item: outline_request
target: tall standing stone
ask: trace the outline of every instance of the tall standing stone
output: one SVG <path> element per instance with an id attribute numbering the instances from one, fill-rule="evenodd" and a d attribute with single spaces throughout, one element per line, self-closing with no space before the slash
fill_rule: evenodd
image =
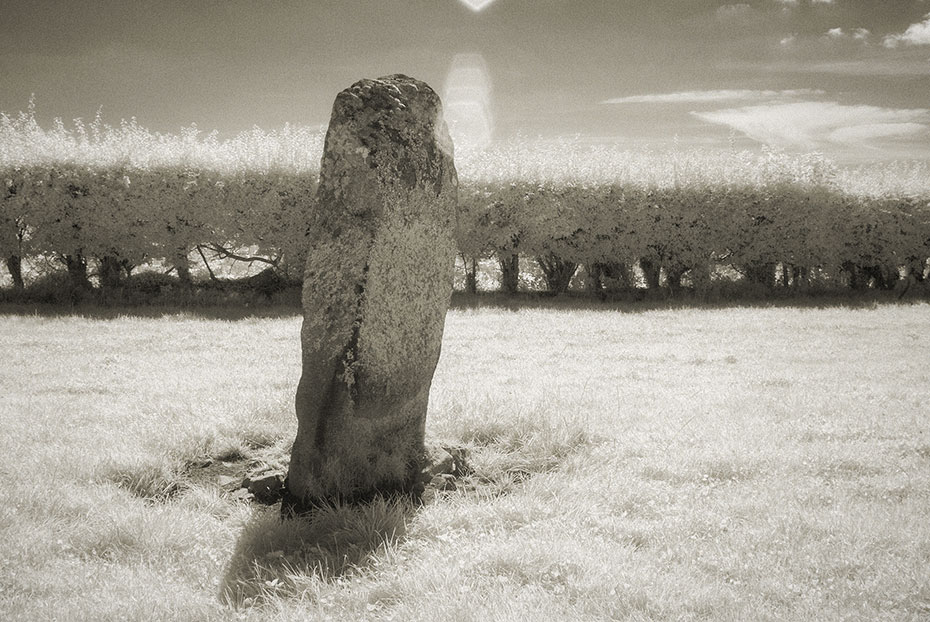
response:
<path id="1" fill-rule="evenodd" d="M 424 452 L 424 432 L 429 388 L 439 356 L 445 317 L 451 294 L 455 248 L 452 236 L 456 218 L 457 180 L 449 135 L 442 114 L 440 99 L 427 84 L 400 74 L 357 82 L 337 95 L 324 145 L 316 208 L 310 225 L 311 245 L 303 282 L 302 373 L 296 396 L 298 430 L 292 453 L 283 513 L 299 512 L 321 501 L 366 499 L 376 493 L 410 492 L 416 485 Z"/>

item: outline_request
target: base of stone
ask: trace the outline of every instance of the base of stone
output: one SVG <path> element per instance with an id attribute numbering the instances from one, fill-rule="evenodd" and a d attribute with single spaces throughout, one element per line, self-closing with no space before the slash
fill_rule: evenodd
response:
<path id="1" fill-rule="evenodd" d="M 448 492 L 456 489 L 455 480 L 472 472 L 467 463 L 468 449 L 463 447 L 454 447 L 445 445 L 431 444 L 425 450 L 422 461 L 416 471 L 417 475 L 412 481 L 348 495 L 334 495 L 324 498 L 303 499 L 291 493 L 285 477 L 281 502 L 281 519 L 311 516 L 322 509 L 338 505 L 362 505 L 370 503 L 379 498 L 388 500 L 405 501 L 417 506 L 434 498 L 437 492 Z"/>
<path id="2" fill-rule="evenodd" d="M 281 519 L 287 519 L 303 517 L 311 517 L 320 510 L 338 505 L 363 505 L 371 503 L 379 498 L 394 501 L 406 501 L 414 505 L 420 505 L 422 496 L 425 489 L 424 485 L 418 481 L 410 486 L 399 486 L 392 488 L 384 488 L 348 495 L 335 495 L 325 498 L 319 498 L 303 499 L 291 493 L 288 487 L 288 483 L 285 478 L 283 494 L 281 501 Z"/>

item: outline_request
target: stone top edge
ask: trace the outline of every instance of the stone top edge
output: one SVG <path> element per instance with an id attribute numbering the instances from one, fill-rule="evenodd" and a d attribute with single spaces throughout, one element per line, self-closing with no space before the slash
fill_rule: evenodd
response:
<path id="1" fill-rule="evenodd" d="M 439 104 L 439 95 L 425 82 L 400 73 L 396 73 L 375 78 L 364 78 L 357 81 L 337 95 L 337 99 L 362 101 L 367 102 L 375 101 L 387 104 L 391 108 L 398 106 L 403 107 L 403 102 L 417 99 L 429 101 L 435 104 Z"/>

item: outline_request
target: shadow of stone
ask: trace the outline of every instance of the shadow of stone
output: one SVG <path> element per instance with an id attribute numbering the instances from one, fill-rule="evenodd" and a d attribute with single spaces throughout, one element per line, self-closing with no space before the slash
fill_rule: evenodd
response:
<path id="1" fill-rule="evenodd" d="M 456 483 L 471 475 L 467 449 L 430 440 L 427 444 L 415 490 L 400 494 L 381 492 L 361 498 L 335 500 L 313 505 L 306 505 L 291 497 L 284 486 L 282 503 L 259 509 L 241 533 L 224 575 L 220 590 L 220 599 L 234 607 L 253 602 L 273 593 L 275 597 L 301 591 L 297 583 L 305 585 L 315 580 L 334 581 L 350 571 L 367 566 L 378 551 L 394 545 L 405 536 L 406 527 L 417 508 L 441 498 L 443 493 L 456 490 Z"/>
<path id="2" fill-rule="evenodd" d="M 408 499 L 377 497 L 368 503 L 321 506 L 314 513 L 282 520 L 278 506 L 259 509 L 240 534 L 232 556 L 226 567 L 220 587 L 220 599 L 227 604 L 236 607 L 256 602 L 272 594 L 276 597 L 299 592 L 298 582 L 305 583 L 317 579 L 328 582 L 337 580 L 348 572 L 368 565 L 377 551 L 394 545 L 404 538 L 407 523 L 417 506 Z"/>
<path id="3" fill-rule="evenodd" d="M 518 429 L 512 431 L 513 438 L 497 429 L 475 435 L 472 444 L 429 442 L 421 473 L 421 484 L 413 494 L 390 494 L 304 506 L 293 502 L 289 510 L 286 488 L 282 502 L 267 506 L 253 505 L 254 516 L 243 528 L 224 573 L 219 592 L 220 600 L 231 607 L 251 606 L 264 600 L 305 594 L 318 582 L 337 582 L 345 575 L 377 565 L 377 558 L 399 544 L 407 537 L 406 528 L 420 508 L 452 498 L 469 498 L 480 503 L 510 494 L 532 477 L 554 471 L 572 454 L 597 440 L 585 434 L 554 435 L 543 430 L 537 434 Z M 478 452 L 479 463 L 472 463 L 472 451 Z"/>

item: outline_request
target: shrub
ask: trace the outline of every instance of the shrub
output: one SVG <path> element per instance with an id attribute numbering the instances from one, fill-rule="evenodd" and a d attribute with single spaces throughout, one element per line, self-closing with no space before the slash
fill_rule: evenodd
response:
<path id="1" fill-rule="evenodd" d="M 147 297 L 155 297 L 167 291 L 181 289 L 183 285 L 180 279 L 176 276 L 158 271 L 145 271 L 130 276 L 123 284 L 124 291 L 131 294 L 136 294 Z"/>
<path id="2" fill-rule="evenodd" d="M 25 301 L 47 304 L 72 304 L 86 298 L 87 291 L 75 290 L 72 279 L 66 271 L 56 271 L 41 276 L 25 287 L 23 296 Z"/>
<path id="3" fill-rule="evenodd" d="M 747 282 L 763 287 L 811 285 L 813 274 L 843 275 L 850 285 L 893 286 L 902 265 L 921 278 L 930 250 L 930 180 L 926 165 L 884 165 L 852 171 L 838 169 L 818 155 L 792 156 L 775 152 L 636 152 L 569 141 L 535 142 L 514 139 L 463 157 L 457 163 L 461 181 L 456 241 L 466 267 L 493 256 L 500 262 L 503 290 L 515 293 L 521 278 L 520 256 L 535 259 L 551 292 L 564 291 L 579 266 L 585 266 L 591 293 L 632 286 L 633 266 L 639 267 L 648 288 L 706 288 L 717 265 L 731 265 Z M 0 177 L 4 184 L 0 204 L 0 253 L 15 283 L 21 282 L 21 260 L 41 256 L 56 257 L 69 268 L 68 300 L 87 290 L 89 265 L 107 289 L 119 288 L 135 267 L 157 259 L 176 269 L 183 280 L 189 280 L 188 253 L 194 249 L 207 249 L 220 258 L 268 264 L 273 269 L 243 287 L 268 299 L 300 281 L 307 250 L 307 227 L 314 205 L 322 134 L 288 126 L 272 133 L 256 129 L 221 143 L 214 134 L 203 136 L 193 125 L 176 136 L 151 133 L 131 120 L 113 128 L 96 119 L 88 130 L 79 120 L 71 130 L 58 121 L 50 131 L 37 126 L 33 108 L 14 117 L 0 113 Z"/>

